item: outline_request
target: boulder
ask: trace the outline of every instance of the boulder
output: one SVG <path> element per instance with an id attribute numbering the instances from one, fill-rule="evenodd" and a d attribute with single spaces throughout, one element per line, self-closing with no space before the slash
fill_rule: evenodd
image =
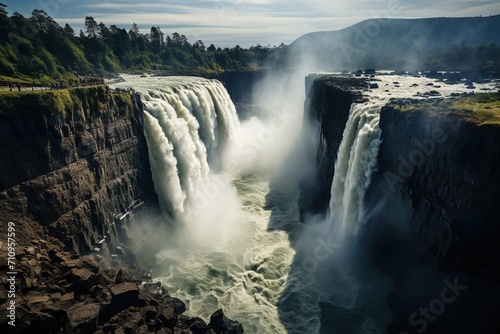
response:
<path id="1" fill-rule="evenodd" d="M 117 284 L 125 282 L 135 282 L 135 280 L 133 276 L 128 272 L 121 269 L 117 272 L 115 279 L 115 283 Z"/>
<path id="2" fill-rule="evenodd" d="M 111 296 L 111 301 L 110 305 L 106 308 L 105 312 L 107 316 L 110 316 L 128 308 L 132 306 L 144 306 L 144 302 L 139 299 L 139 288 L 135 283 L 131 282 L 124 282 L 113 286 L 110 288 Z"/>
<path id="3" fill-rule="evenodd" d="M 86 333 L 94 332 L 97 328 L 97 322 L 100 310 L 100 303 L 94 303 L 88 304 L 84 303 L 80 303 L 70 307 L 67 311 L 67 315 L 69 322 L 70 327 L 76 330 L 80 330 Z"/>
<path id="4" fill-rule="evenodd" d="M 213 313 L 210 318 L 209 328 L 213 329 L 217 334 L 221 333 L 224 334 L 240 334 L 244 333 L 242 325 L 239 322 L 231 320 L 226 317 L 221 308 L 219 310 Z"/>
<path id="5" fill-rule="evenodd" d="M 185 303 L 179 299 L 174 297 L 166 296 L 163 300 L 165 304 L 173 308 L 175 312 L 175 313 L 180 314 L 184 313 L 186 309 Z"/>
<path id="6" fill-rule="evenodd" d="M 166 306 L 158 317 L 159 321 L 160 320 L 164 327 L 171 328 L 173 328 L 177 323 L 177 316 L 173 308 Z"/>
<path id="7" fill-rule="evenodd" d="M 190 319 L 189 323 L 189 330 L 194 334 L 203 334 L 207 333 L 210 329 L 208 325 L 201 318 L 197 317 Z"/>

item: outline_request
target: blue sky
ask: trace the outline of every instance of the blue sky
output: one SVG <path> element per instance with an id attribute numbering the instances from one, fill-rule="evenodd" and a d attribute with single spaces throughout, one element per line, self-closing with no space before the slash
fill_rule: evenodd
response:
<path id="1" fill-rule="evenodd" d="M 201 38 L 207 45 L 211 43 L 223 47 L 232 47 L 238 44 L 244 47 L 257 44 L 266 45 L 278 45 L 282 42 L 288 44 L 305 33 L 316 31 L 341 29 L 365 19 L 382 17 L 393 18 L 407 18 L 449 16 L 471 16 L 500 14 L 500 1 L 426 0 L 286 0 L 200 0 L 188 1 L 176 0 L 170 1 L 148 0 L 1 0 L 7 7 L 9 13 L 17 11 L 29 18 L 33 9 L 43 9 L 61 25 L 68 23 L 78 32 L 82 28 L 85 16 L 89 15 L 109 26 L 113 24 L 128 30 L 133 22 L 137 23 L 144 34 L 153 26 L 160 26 L 165 34 L 176 32 L 186 35 L 191 43 Z"/>

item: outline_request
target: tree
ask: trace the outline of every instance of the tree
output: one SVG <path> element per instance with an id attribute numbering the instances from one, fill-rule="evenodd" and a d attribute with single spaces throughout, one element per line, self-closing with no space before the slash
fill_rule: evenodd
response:
<path id="1" fill-rule="evenodd" d="M 88 37 L 95 38 L 98 36 L 99 28 L 99 27 L 97 23 L 92 16 L 87 16 L 85 19 L 85 24 L 86 32 Z"/>
<path id="2" fill-rule="evenodd" d="M 186 46 L 190 47 L 190 45 L 186 36 L 184 35 L 180 35 L 179 33 L 175 32 L 172 35 L 172 42 L 178 44 L 182 46 Z"/>
<path id="3" fill-rule="evenodd" d="M 216 48 L 214 44 L 210 44 L 210 46 L 206 49 L 211 52 L 215 52 L 216 50 Z"/>
<path id="4" fill-rule="evenodd" d="M 36 26 L 39 31 L 47 32 L 52 28 L 58 29 L 60 27 L 55 20 L 50 17 L 45 11 L 36 9 L 32 11 L 32 16 L 29 20 Z"/>
<path id="5" fill-rule="evenodd" d="M 160 27 L 151 27 L 151 30 L 149 36 L 152 47 L 154 52 L 160 52 L 164 45 L 164 41 L 163 37 L 164 35 L 161 31 Z"/>
<path id="6" fill-rule="evenodd" d="M 202 40 L 199 40 L 197 41 L 193 44 L 193 48 L 198 49 L 205 52 L 206 48 Z"/>
<path id="7" fill-rule="evenodd" d="M 139 28 L 138 27 L 136 23 L 133 23 L 131 28 L 129 34 L 131 34 L 131 39 L 132 37 L 132 33 L 134 37 L 133 39 L 138 38 L 140 34 Z"/>
<path id="8" fill-rule="evenodd" d="M 103 22 L 100 22 L 98 26 L 98 33 L 102 40 L 109 40 L 111 36 L 111 32 L 110 31 Z"/>
<path id="9" fill-rule="evenodd" d="M 181 38 L 181 45 L 184 46 L 190 47 L 190 43 L 189 45 L 188 40 L 186 36 L 185 35 L 181 35 L 180 40 Z"/>
<path id="10" fill-rule="evenodd" d="M 0 3 L 0 16 L 7 16 L 7 12 L 5 8 L 8 6 L 2 3 Z"/>
<path id="11" fill-rule="evenodd" d="M 109 32 L 110 30 L 111 35 L 115 35 L 119 33 L 120 29 L 115 25 L 110 25 Z"/>
<path id="12" fill-rule="evenodd" d="M 63 29 L 65 33 L 69 36 L 73 37 L 75 36 L 75 32 L 71 26 L 70 27 L 68 23 L 66 23 L 64 28 Z"/>
<path id="13" fill-rule="evenodd" d="M 179 33 L 175 32 L 172 35 L 172 42 L 177 44 L 181 44 L 181 37 Z"/>
<path id="14" fill-rule="evenodd" d="M 8 37 L 10 30 L 11 32 L 11 23 L 9 18 L 5 9 L 8 6 L 4 5 L 6 4 L 0 3 L 0 40 L 7 40 L 7 35 Z"/>

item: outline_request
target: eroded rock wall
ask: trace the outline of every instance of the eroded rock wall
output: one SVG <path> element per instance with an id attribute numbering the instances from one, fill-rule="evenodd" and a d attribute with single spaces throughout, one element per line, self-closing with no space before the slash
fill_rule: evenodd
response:
<path id="1" fill-rule="evenodd" d="M 314 136 L 318 144 L 315 154 L 315 173 L 304 180 L 301 185 L 301 195 L 299 201 L 302 219 L 307 219 L 306 215 L 324 214 L 328 208 L 336 158 L 350 110 L 352 104 L 363 101 L 361 91 L 367 87 L 365 79 L 355 79 L 338 77 L 310 75 L 306 79 L 306 91 L 305 112 L 306 124 L 311 125 L 312 130 L 306 134 Z"/>
<path id="2" fill-rule="evenodd" d="M 385 300 L 393 313 L 393 319 L 387 328 L 387 333 L 418 332 L 438 333 L 451 332 L 497 332 L 500 325 L 494 310 L 498 309 L 500 297 L 500 227 L 498 223 L 500 212 L 500 126 L 493 124 L 482 124 L 465 112 L 437 109 L 429 101 L 428 106 L 402 109 L 389 104 L 381 109 L 380 122 L 382 144 L 379 148 L 378 165 L 364 199 L 365 223 L 361 232 L 355 240 L 357 257 L 375 264 L 391 281 L 394 287 Z M 318 122 L 319 136 L 317 154 L 316 178 L 308 181 L 308 187 L 302 187 L 302 210 L 317 213 L 327 210 L 334 165 L 352 100 L 350 96 L 355 90 L 351 85 L 342 87 L 338 78 L 317 79 L 311 84 L 306 105 L 306 116 Z M 458 292 L 453 302 L 446 303 L 444 311 L 427 319 L 423 313 L 427 305 L 434 305 L 450 285 Z M 311 202 L 304 206 L 304 198 L 308 198 Z"/>
<path id="3" fill-rule="evenodd" d="M 139 99 L 124 92 L 111 93 L 105 85 L 69 91 L 74 105 L 59 112 L 40 104 L 33 110 L 19 110 L 14 113 L 4 113 L 0 118 L 0 207 L 13 221 L 18 217 L 24 217 L 48 229 L 49 233 L 62 241 L 68 249 L 84 253 L 90 250 L 101 238 L 116 239 L 115 215 L 129 211 L 129 206 L 141 202 L 154 207 L 157 200 L 154 192 L 142 122 L 142 107 Z"/>

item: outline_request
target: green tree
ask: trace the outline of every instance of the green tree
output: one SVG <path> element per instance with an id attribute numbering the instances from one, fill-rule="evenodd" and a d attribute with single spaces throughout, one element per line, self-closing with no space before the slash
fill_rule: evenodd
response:
<path id="1" fill-rule="evenodd" d="M 103 41 L 105 40 L 109 40 L 111 36 L 111 32 L 110 31 L 103 22 L 100 22 L 98 25 L 98 29 L 99 33 L 98 34 Z"/>
<path id="2" fill-rule="evenodd" d="M 6 5 L 2 3 L 0 3 L 0 18 L 1 16 L 3 20 L 5 16 L 6 18 L 7 16 L 7 12 L 5 8 L 7 8 L 7 5 Z"/>
<path id="3" fill-rule="evenodd" d="M 158 53 L 162 49 L 164 42 L 163 37 L 163 33 L 162 33 L 160 28 L 158 27 L 151 27 L 151 31 L 150 32 L 149 37 L 152 47 L 153 52 Z"/>
<path id="4" fill-rule="evenodd" d="M 45 11 L 36 9 L 32 11 L 32 16 L 30 19 L 34 26 L 36 26 L 38 30 L 43 32 L 47 32 L 51 29 L 59 29 L 60 27 L 55 20 L 52 19 Z"/>
<path id="5" fill-rule="evenodd" d="M 133 23 L 131 28 L 129 32 L 129 34 L 131 39 L 135 39 L 139 37 L 140 33 L 139 28 L 136 23 Z"/>
<path id="6" fill-rule="evenodd" d="M 66 23 L 63 29 L 66 34 L 71 37 L 74 37 L 75 36 L 75 32 L 73 28 L 67 23 Z"/>
<path id="7" fill-rule="evenodd" d="M 203 51 L 207 50 L 206 49 L 206 48 L 202 40 L 200 40 L 196 41 L 193 45 L 193 48 Z"/>
<path id="8" fill-rule="evenodd" d="M 88 37 L 93 38 L 97 38 L 98 36 L 99 31 L 99 27 L 97 23 L 93 17 L 89 16 L 88 15 L 85 19 L 85 26 L 86 32 Z"/>

